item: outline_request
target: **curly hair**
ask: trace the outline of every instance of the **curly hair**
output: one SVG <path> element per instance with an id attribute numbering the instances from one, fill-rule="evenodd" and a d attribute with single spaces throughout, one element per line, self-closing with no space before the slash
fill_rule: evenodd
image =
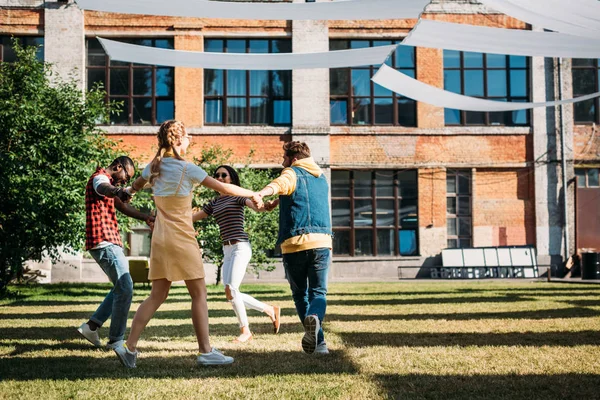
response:
<path id="1" fill-rule="evenodd" d="M 285 155 L 291 158 L 297 158 L 298 160 L 310 157 L 311 155 L 310 149 L 306 143 L 297 141 L 292 141 L 284 144 L 283 148 Z"/>
<path id="2" fill-rule="evenodd" d="M 160 173 L 160 165 L 165 153 L 170 150 L 176 159 L 183 160 L 183 159 L 178 153 L 173 146 L 186 134 L 184 123 L 176 120 L 169 120 L 162 123 L 157 134 L 158 144 L 158 150 L 154 158 L 151 163 L 151 174 L 149 180 L 150 185 L 153 185 Z"/>

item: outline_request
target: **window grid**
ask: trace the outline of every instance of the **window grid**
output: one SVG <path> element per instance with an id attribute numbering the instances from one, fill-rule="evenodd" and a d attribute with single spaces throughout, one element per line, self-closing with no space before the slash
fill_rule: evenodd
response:
<path id="1" fill-rule="evenodd" d="M 573 98 L 597 92 L 600 84 L 599 80 L 600 66 L 598 59 L 572 59 L 572 66 L 573 94 Z M 577 124 L 587 124 L 600 123 L 599 100 L 600 99 L 596 98 L 585 101 L 574 103 L 574 122 Z M 590 86 L 586 90 L 586 85 Z M 591 77 L 591 81 L 587 78 Z"/>
<path id="2" fill-rule="evenodd" d="M 14 38 L 19 40 L 22 47 L 37 46 L 36 56 L 39 61 L 44 61 L 44 37 L 38 36 L 14 36 Z M 12 42 L 13 36 L 0 36 L 0 62 L 15 62 L 15 55 L 12 49 Z"/>
<path id="3" fill-rule="evenodd" d="M 112 125 L 158 125 L 167 120 L 174 118 L 174 67 L 164 67 L 112 61 L 100 46 L 98 41 L 91 38 L 88 42 L 87 56 L 88 90 L 92 88 L 95 83 L 102 82 L 106 93 L 105 102 L 124 102 L 119 115 L 111 114 L 110 121 Z M 138 39 L 148 43 L 153 47 L 160 47 L 173 48 L 173 40 L 157 39 Z M 160 94 L 157 85 L 157 72 L 166 73 L 163 77 L 170 78 L 170 83 L 166 84 L 162 90 L 167 94 Z M 142 90 L 138 86 L 149 76 L 140 77 L 140 73 L 150 74 L 151 87 L 149 93 L 135 93 Z M 135 106 L 150 101 L 149 115 L 147 108 Z M 127 93 L 114 93 L 120 91 L 116 88 L 126 89 Z M 167 46 L 157 46 L 158 41 Z"/>
<path id="4" fill-rule="evenodd" d="M 380 66 L 365 66 L 348 68 L 330 69 L 330 75 L 342 71 L 346 75 L 347 93 L 341 94 L 331 94 L 335 92 L 334 80 L 330 78 L 330 98 L 331 107 L 335 107 L 337 102 L 345 105 L 346 122 L 336 121 L 331 117 L 331 124 L 340 126 L 349 125 L 357 126 L 372 125 L 397 126 L 416 126 L 416 102 L 410 99 L 392 92 L 388 95 L 375 95 L 377 85 L 371 79 L 377 71 Z M 355 91 L 352 81 L 352 74 L 357 71 L 369 71 L 369 96 L 362 95 L 355 95 Z M 368 47 L 374 47 L 375 43 L 386 45 L 397 44 L 402 41 L 360 40 L 331 40 L 330 45 L 330 50 L 347 49 L 353 48 L 352 43 L 364 42 L 368 43 Z M 399 65 L 397 51 L 393 52 L 387 64 L 397 70 L 408 73 L 410 77 L 415 77 L 416 71 L 416 62 L 414 50 L 412 50 L 412 65 Z M 378 122 L 376 100 L 385 100 L 392 99 L 392 122 Z M 368 107 L 368 121 L 358 121 L 356 114 L 362 102 L 367 101 Z M 404 104 L 411 115 L 401 118 L 400 106 Z"/>
<path id="5" fill-rule="evenodd" d="M 600 168 L 576 168 L 575 171 L 577 182 L 577 188 L 595 188 L 600 187 Z"/>
<path id="6" fill-rule="evenodd" d="M 216 95 L 207 94 L 205 89 L 204 99 L 205 105 L 205 125 L 223 126 L 224 125 L 265 125 L 265 122 L 261 121 L 257 122 L 253 121 L 251 104 L 253 99 L 262 99 L 266 100 L 266 125 L 291 125 L 291 71 L 275 71 L 271 70 L 267 71 L 269 87 L 267 95 L 261 95 L 251 94 L 251 75 L 252 71 L 248 70 L 244 71 L 245 75 L 245 95 L 236 95 L 228 94 L 228 75 L 232 73 L 228 70 L 213 70 L 213 71 L 222 73 L 222 95 Z M 230 122 L 229 108 L 228 105 L 229 101 L 236 99 L 245 100 L 244 122 Z M 275 95 L 273 85 L 274 79 L 276 73 L 287 78 L 289 87 L 289 96 Z M 289 121 L 285 121 L 280 123 L 275 123 L 276 119 L 274 103 L 279 101 L 289 102 Z M 206 119 L 207 115 L 206 104 L 211 101 L 219 101 L 221 105 L 221 109 L 220 122 L 211 122 Z M 268 53 L 275 53 L 274 48 L 275 41 L 280 42 L 289 42 L 291 52 L 291 40 L 271 39 L 264 41 L 268 42 Z M 206 41 L 223 41 L 223 51 L 228 53 L 228 42 L 233 41 L 238 41 L 241 39 L 211 39 Z M 245 53 L 255 53 L 251 51 L 250 42 L 258 39 L 243 39 L 245 42 Z"/>
<path id="7" fill-rule="evenodd" d="M 460 67 L 448 67 L 444 64 L 444 72 L 449 71 L 460 71 L 461 85 L 461 89 L 459 94 L 465 94 L 465 71 L 482 71 L 484 96 L 472 96 L 496 101 L 503 100 L 510 102 L 525 102 L 529 101 L 530 85 L 530 61 L 527 57 L 526 67 L 513 67 L 511 64 L 511 56 L 505 55 L 505 67 L 488 66 L 488 54 L 482 53 L 483 63 L 481 67 L 477 67 L 465 66 L 465 52 L 455 52 L 460 54 Z M 525 110 L 526 116 L 526 123 L 500 123 L 496 117 L 492 122 L 491 116 L 508 115 L 514 112 L 474 112 L 459 110 L 460 116 L 460 123 L 450 123 L 446 122 L 446 126 L 461 126 L 465 125 L 482 126 L 528 126 L 530 123 L 530 114 L 529 110 Z M 506 96 L 495 96 L 489 95 L 488 71 L 506 71 Z M 513 96 L 511 93 L 511 71 L 526 71 L 526 89 L 527 96 Z M 483 114 L 484 123 L 468 123 L 469 116 L 475 116 L 479 114 Z M 448 50 L 443 51 L 446 55 Z M 506 118 L 500 118 L 502 121 Z"/>
<path id="8" fill-rule="evenodd" d="M 447 184 L 447 248 L 465 248 L 472 247 L 472 217 L 471 174 L 469 170 L 447 170 L 446 180 Z"/>

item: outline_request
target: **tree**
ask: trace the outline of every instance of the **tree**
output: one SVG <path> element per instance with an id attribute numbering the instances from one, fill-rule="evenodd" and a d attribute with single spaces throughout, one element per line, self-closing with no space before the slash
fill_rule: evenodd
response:
<path id="1" fill-rule="evenodd" d="M 0 200 L 0 296 L 6 293 L 8 283 L 22 272 L 24 260 L 39 260 L 48 255 L 55 261 L 58 257 L 60 248 L 76 250 L 83 248 L 85 234 L 85 184 L 97 165 L 106 166 L 116 157 L 116 143 L 103 136 L 96 123 L 109 120 L 109 106 L 104 102 L 105 94 L 99 85 L 85 94 L 73 83 L 51 81 L 51 66 L 36 59 L 34 47 L 23 48 L 15 39 L 13 45 L 17 60 L 13 63 L 0 63 Z M 113 110 L 119 107 L 111 104 Z"/>
<path id="2" fill-rule="evenodd" d="M 275 268 L 273 259 L 268 256 L 268 252 L 275 248 L 278 230 L 278 212 L 257 213 L 246 207 L 245 212 L 245 229 L 249 236 L 252 249 L 252 255 L 250 266 L 253 273 L 257 274 L 261 271 L 271 271 Z M 217 265 L 217 285 L 220 280 L 223 255 L 218 226 L 214 218 L 210 217 L 196 223 L 198 230 L 197 238 L 206 258 Z M 251 190 L 260 190 L 274 178 L 273 172 L 269 170 L 254 169 L 249 167 L 254 152 L 250 152 L 245 167 L 236 169 L 240 177 L 241 186 Z M 201 158 L 193 160 L 212 176 L 218 166 L 223 164 L 234 165 L 230 162 L 232 155 L 232 151 L 222 149 L 219 145 L 202 149 Z M 194 197 L 193 206 L 200 208 L 219 194 L 205 189 L 196 190 Z"/>

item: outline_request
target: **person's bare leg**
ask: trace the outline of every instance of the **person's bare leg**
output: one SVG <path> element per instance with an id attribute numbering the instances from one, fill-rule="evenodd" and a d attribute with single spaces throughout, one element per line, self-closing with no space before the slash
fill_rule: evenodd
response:
<path id="1" fill-rule="evenodd" d="M 163 303 L 166 299 L 170 290 L 171 282 L 165 279 L 153 280 L 150 295 L 139 307 L 134 316 L 132 323 L 131 330 L 126 342 L 128 348 L 131 352 L 135 351 L 142 332 L 156 311 Z"/>
<path id="2" fill-rule="evenodd" d="M 212 349 L 209 338 L 208 312 L 207 299 L 207 294 L 205 281 L 202 277 L 201 279 L 187 280 L 185 282 L 192 299 L 192 320 L 198 343 L 200 353 L 209 353 Z"/>

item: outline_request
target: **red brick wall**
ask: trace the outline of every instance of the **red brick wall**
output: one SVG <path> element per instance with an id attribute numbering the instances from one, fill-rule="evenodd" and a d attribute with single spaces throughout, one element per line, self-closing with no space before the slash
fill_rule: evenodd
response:
<path id="1" fill-rule="evenodd" d="M 428 228 L 442 228 L 446 227 L 446 171 L 442 168 L 430 168 L 428 169 L 420 169 L 418 172 L 418 200 L 419 226 L 421 229 Z"/>
<path id="2" fill-rule="evenodd" d="M 8 8 L 6 9 L 0 8 L 0 30 L 3 35 L 12 34 L 18 35 L 26 33 L 30 34 L 34 34 L 43 29 L 44 23 L 44 15 L 42 10 L 38 9 L 16 9 Z"/>
<path id="3" fill-rule="evenodd" d="M 581 165 L 594 166 L 600 166 L 600 133 L 598 127 L 594 127 L 589 125 L 575 125 L 573 138 L 574 144 L 574 156 L 575 162 Z"/>

